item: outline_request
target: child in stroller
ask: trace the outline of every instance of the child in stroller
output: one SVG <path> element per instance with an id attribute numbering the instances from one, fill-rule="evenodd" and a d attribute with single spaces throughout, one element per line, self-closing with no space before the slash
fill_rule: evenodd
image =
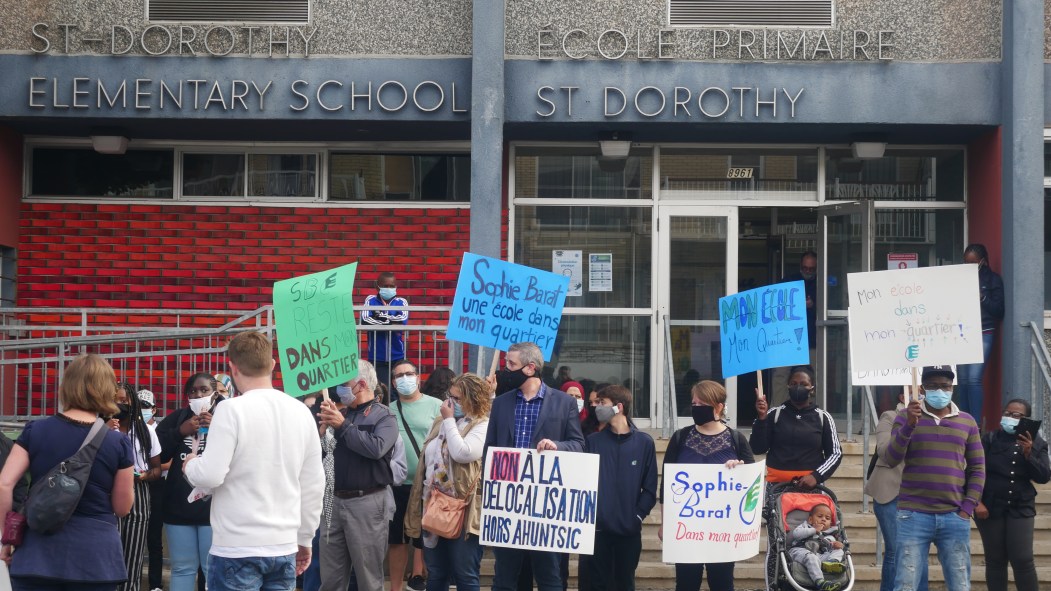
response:
<path id="1" fill-rule="evenodd" d="M 793 482 L 771 484 L 767 492 L 765 515 L 767 520 L 768 544 L 766 578 L 768 591 L 807 591 L 822 590 L 851 591 L 855 580 L 854 568 L 841 512 L 835 494 L 823 484 L 808 490 Z M 811 573 L 794 549 L 810 555 L 804 544 L 808 541 L 819 543 L 813 549 L 819 553 L 814 557 L 818 568 Z M 797 530 L 801 533 L 804 525 L 809 534 L 802 537 L 804 548 L 797 548 Z M 832 551 L 836 553 L 821 558 L 821 553 Z M 822 569 L 821 562 L 830 563 Z M 827 514 L 829 522 L 823 521 Z M 828 545 L 823 550 L 822 542 Z"/>
<path id="2" fill-rule="evenodd" d="M 788 552 L 792 561 L 803 566 L 810 577 L 816 584 L 819 591 L 838 591 L 842 588 L 839 583 L 825 579 L 824 573 L 840 574 L 844 569 L 842 562 L 844 556 L 843 545 L 834 535 L 837 528 L 832 527 L 832 509 L 824 504 L 816 504 L 811 510 L 807 520 L 793 529 L 790 538 L 792 545 Z"/>

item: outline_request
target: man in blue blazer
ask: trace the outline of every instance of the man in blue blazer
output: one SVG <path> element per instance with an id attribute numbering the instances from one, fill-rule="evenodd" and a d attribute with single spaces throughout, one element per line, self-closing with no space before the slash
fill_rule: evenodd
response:
<path id="1" fill-rule="evenodd" d="M 486 451 L 490 447 L 535 448 L 539 451 L 553 450 L 582 453 L 584 442 L 579 422 L 579 414 L 575 400 L 567 394 L 544 384 L 541 379 L 544 362 L 541 350 L 532 342 L 512 344 L 505 357 L 505 374 L 500 381 L 512 389 L 498 396 L 493 402 L 485 443 Z M 524 559 L 528 556 L 531 560 L 534 577 L 539 591 L 562 591 L 562 582 L 559 570 L 559 554 L 506 548 L 494 547 L 493 591 L 513 591 L 517 589 L 518 578 Z"/>

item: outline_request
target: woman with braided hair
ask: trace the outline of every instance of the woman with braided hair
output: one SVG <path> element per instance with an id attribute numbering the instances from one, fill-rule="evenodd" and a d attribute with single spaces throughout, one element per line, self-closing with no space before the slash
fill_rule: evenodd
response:
<path id="1" fill-rule="evenodd" d="M 116 429 L 131 439 L 134 462 L 134 487 L 135 497 L 131 512 L 118 521 L 128 579 L 118 587 L 118 591 L 139 591 L 151 509 L 149 483 L 161 477 L 161 445 L 154 431 L 148 428 L 142 416 L 140 402 L 136 388 L 124 381 L 117 392 L 116 400 L 119 411 L 111 420 L 116 422 Z"/>

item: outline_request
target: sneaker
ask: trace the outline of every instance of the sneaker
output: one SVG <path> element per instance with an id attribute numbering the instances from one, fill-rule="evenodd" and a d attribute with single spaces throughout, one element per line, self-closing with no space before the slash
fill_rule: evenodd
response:
<path id="1" fill-rule="evenodd" d="M 426 580 L 424 576 L 418 575 L 414 575 L 408 580 L 407 585 L 408 588 L 414 591 L 425 591 L 426 587 Z"/>
<path id="2" fill-rule="evenodd" d="M 844 565 L 840 562 L 834 561 L 828 561 L 821 564 L 822 571 L 827 573 L 834 574 L 839 574 L 844 573 L 845 569 Z"/>
<path id="3" fill-rule="evenodd" d="M 838 591 L 842 588 L 842 584 L 822 579 L 817 582 L 817 587 L 818 591 Z"/>

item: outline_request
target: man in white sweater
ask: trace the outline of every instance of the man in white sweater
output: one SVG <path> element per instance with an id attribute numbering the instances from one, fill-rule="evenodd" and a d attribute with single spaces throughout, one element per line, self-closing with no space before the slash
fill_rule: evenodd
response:
<path id="1" fill-rule="evenodd" d="M 199 457 L 191 453 L 184 461 L 184 474 L 195 487 L 212 490 L 211 522 L 213 534 L 207 577 L 209 591 L 260 589 L 294 589 L 296 576 L 310 564 L 312 537 L 319 524 L 325 483 L 318 432 L 309 410 L 301 402 L 273 388 L 271 375 L 275 365 L 272 342 L 260 332 L 244 332 L 231 339 L 228 350 L 230 373 L 241 396 L 224 401 L 212 418 L 208 434 L 208 453 Z"/>

